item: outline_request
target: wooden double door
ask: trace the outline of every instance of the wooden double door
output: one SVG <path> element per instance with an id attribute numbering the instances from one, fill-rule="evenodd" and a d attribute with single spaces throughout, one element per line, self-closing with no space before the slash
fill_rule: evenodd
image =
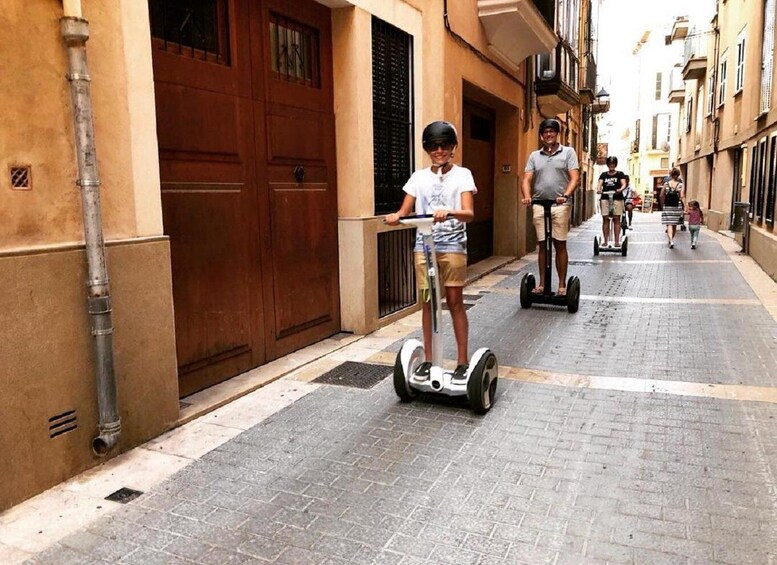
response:
<path id="1" fill-rule="evenodd" d="M 164 232 L 170 236 L 180 394 L 185 396 L 339 332 L 338 248 L 330 9 L 310 0 L 149 0 L 151 22 Z"/>

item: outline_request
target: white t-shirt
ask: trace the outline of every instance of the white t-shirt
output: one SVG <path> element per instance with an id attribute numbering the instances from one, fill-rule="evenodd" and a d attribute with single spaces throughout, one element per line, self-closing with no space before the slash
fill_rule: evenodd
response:
<path id="1" fill-rule="evenodd" d="M 415 171 L 402 190 L 415 198 L 415 213 L 419 215 L 424 214 L 431 214 L 438 209 L 461 209 L 461 193 L 466 192 L 477 193 L 471 170 L 455 165 L 445 174 L 433 173 L 431 167 Z M 466 228 L 465 224 L 455 219 L 450 219 L 432 226 L 436 251 L 443 253 L 466 253 Z M 415 251 L 423 251 L 422 240 L 419 234 L 416 241 Z"/>

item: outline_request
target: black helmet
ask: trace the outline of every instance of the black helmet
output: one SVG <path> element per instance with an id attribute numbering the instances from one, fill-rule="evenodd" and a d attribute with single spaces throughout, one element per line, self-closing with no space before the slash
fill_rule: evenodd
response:
<path id="1" fill-rule="evenodd" d="M 540 124 L 539 129 L 540 133 L 549 128 L 554 130 L 558 133 L 560 133 L 561 127 L 559 121 L 555 119 L 551 118 L 545 118 Z"/>
<path id="2" fill-rule="evenodd" d="M 617 157 L 613 156 L 608 156 L 606 159 L 606 164 L 613 164 L 616 166 L 618 165 L 618 161 Z"/>
<path id="3" fill-rule="evenodd" d="M 452 124 L 446 121 L 435 121 L 426 126 L 422 135 L 422 145 L 424 149 L 433 148 L 439 145 L 444 144 L 457 145 L 458 141 L 456 129 Z"/>

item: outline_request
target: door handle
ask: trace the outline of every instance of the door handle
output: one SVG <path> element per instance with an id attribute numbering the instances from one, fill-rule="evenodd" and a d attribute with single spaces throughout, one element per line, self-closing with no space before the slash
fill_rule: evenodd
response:
<path id="1" fill-rule="evenodd" d="M 303 166 L 299 165 L 297 165 L 293 170 L 293 175 L 295 179 L 298 183 L 302 183 L 304 181 L 305 175 L 305 170 Z"/>

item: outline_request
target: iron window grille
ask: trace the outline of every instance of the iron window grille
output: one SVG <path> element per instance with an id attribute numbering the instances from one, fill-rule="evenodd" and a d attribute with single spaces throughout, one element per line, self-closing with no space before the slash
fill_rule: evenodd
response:
<path id="1" fill-rule="evenodd" d="M 275 13 L 270 13 L 270 54 L 272 70 L 276 78 L 319 89 L 321 83 L 320 74 L 320 47 L 318 30 Z"/>
<path id="2" fill-rule="evenodd" d="M 769 154 L 769 174 L 766 183 L 766 198 L 765 221 L 769 224 L 774 224 L 775 206 L 775 190 L 777 190 L 777 137 L 772 136 Z"/>
<path id="3" fill-rule="evenodd" d="M 162 50 L 193 58 L 220 64 L 229 65 L 229 28 L 227 6 L 227 0 L 149 0 L 149 7 L 151 32 L 155 45 Z"/>
<path id="4" fill-rule="evenodd" d="M 417 300 L 413 250 L 415 245 L 415 229 L 403 229 L 378 233 L 378 301 L 379 317 L 384 317 L 415 304 Z"/>
<path id="5" fill-rule="evenodd" d="M 402 189 L 412 173 L 414 166 L 414 132 L 413 67 L 412 63 L 413 49 L 412 37 L 401 30 L 373 16 L 372 24 L 373 131 L 374 185 L 375 215 L 393 212 L 399 208 L 404 196 Z"/>

